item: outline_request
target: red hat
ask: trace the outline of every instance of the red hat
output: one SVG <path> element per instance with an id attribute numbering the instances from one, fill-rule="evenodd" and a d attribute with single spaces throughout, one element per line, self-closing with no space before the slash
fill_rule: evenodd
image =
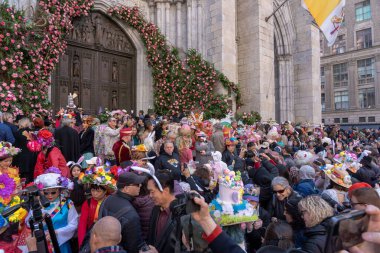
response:
<path id="1" fill-rule="evenodd" d="M 120 130 L 120 139 L 121 139 L 125 136 L 131 136 L 132 134 L 132 129 L 130 128 L 124 128 Z"/>
<path id="2" fill-rule="evenodd" d="M 369 184 L 364 182 L 359 182 L 361 183 L 356 183 L 352 185 L 349 189 L 348 194 L 349 198 L 353 197 L 352 196 L 352 192 L 357 189 L 364 188 L 372 188 L 370 184 L 369 186 Z"/>

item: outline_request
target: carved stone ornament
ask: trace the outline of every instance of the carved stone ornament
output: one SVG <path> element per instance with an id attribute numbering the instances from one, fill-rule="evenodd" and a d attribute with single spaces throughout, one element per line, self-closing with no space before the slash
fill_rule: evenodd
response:
<path id="1" fill-rule="evenodd" d="M 68 37 L 68 40 L 71 41 L 88 45 L 100 46 L 104 48 L 127 53 L 134 54 L 134 49 L 124 32 L 118 27 L 113 24 L 108 18 L 103 15 L 99 13 L 91 13 L 91 15 L 74 20 L 73 23 L 75 29 L 73 29 Z"/>

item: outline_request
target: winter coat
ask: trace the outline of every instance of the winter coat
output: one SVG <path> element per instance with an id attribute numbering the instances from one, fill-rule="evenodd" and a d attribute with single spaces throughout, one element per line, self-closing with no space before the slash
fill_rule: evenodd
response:
<path id="1" fill-rule="evenodd" d="M 270 173 L 273 178 L 279 176 L 279 171 L 277 167 L 269 160 L 265 159 L 262 159 L 262 163 L 261 161 L 263 167 Z"/>
<path id="2" fill-rule="evenodd" d="M 155 162 L 155 168 L 157 173 L 160 170 L 165 170 L 165 169 L 170 171 L 174 179 L 179 181 L 181 176 L 180 160 L 179 157 L 178 153 L 174 153 L 174 151 L 171 156 L 163 150 L 163 151 L 160 155 Z"/>
<path id="3" fill-rule="evenodd" d="M 298 184 L 294 185 L 293 189 L 297 192 L 303 197 L 314 194 L 318 194 L 319 192 L 315 185 L 314 181 L 311 179 L 302 179 Z"/>
<path id="4" fill-rule="evenodd" d="M 327 231 L 324 222 L 313 227 L 305 229 L 304 234 L 306 238 L 306 240 L 302 246 L 302 250 L 306 252 L 313 253 L 324 253 L 325 251 L 325 246 L 327 238 Z"/>
<path id="5" fill-rule="evenodd" d="M 275 217 L 280 220 L 286 220 L 285 217 L 284 213 L 285 207 L 285 203 L 288 201 L 290 201 L 294 203 L 298 203 L 302 198 L 302 196 L 297 192 L 293 190 L 289 197 L 283 200 L 284 201 L 279 201 L 277 197 L 274 194 L 273 197 L 271 211 L 272 217 Z"/>
<path id="6" fill-rule="evenodd" d="M 80 141 L 79 136 L 77 131 L 72 128 L 68 126 L 64 126 L 60 128 L 55 130 L 54 135 L 57 147 L 60 148 L 61 151 L 67 162 L 68 161 L 77 161 L 80 157 Z"/>
<path id="7" fill-rule="evenodd" d="M 217 236 L 211 243 L 210 241 L 209 247 L 211 248 L 212 252 L 225 253 L 244 253 L 245 251 L 241 249 L 241 247 L 236 244 L 225 232 L 223 232 Z"/>
<path id="8" fill-rule="evenodd" d="M 24 128 L 19 130 L 15 133 L 15 141 L 14 146 L 20 148 L 21 152 L 14 157 L 13 160 L 13 165 L 19 168 L 20 173 L 22 178 L 26 178 L 27 182 L 28 183 L 33 181 L 33 174 L 34 168 L 36 164 L 37 158 L 37 153 L 33 152 L 32 152 L 27 148 L 27 144 L 28 142 L 27 137 L 23 135 L 24 131 L 28 132 L 32 130 L 28 128 Z"/>
<path id="9" fill-rule="evenodd" d="M 94 144 L 94 139 L 95 131 L 91 128 L 90 127 L 85 130 L 82 130 L 79 135 L 80 137 L 80 154 L 89 153 L 95 154 L 94 153 L 94 147 L 93 142 Z"/>
<path id="10" fill-rule="evenodd" d="M 229 166 L 232 165 L 232 164 L 236 159 L 238 156 L 236 153 L 236 149 L 234 153 L 232 153 L 228 150 L 226 149 L 222 154 L 222 161 L 226 163 L 228 167 Z"/>
<path id="11" fill-rule="evenodd" d="M 103 201 L 101 209 L 99 212 L 99 218 L 107 216 L 114 216 L 120 211 L 125 208 L 126 210 L 119 219 L 122 228 L 121 232 L 122 238 L 120 245 L 129 253 L 138 253 L 140 248 L 144 245 L 141 234 L 140 217 L 131 203 L 132 201 L 132 197 L 120 191 L 117 191 L 116 194 L 110 196 L 105 200 Z"/>
<path id="12" fill-rule="evenodd" d="M 249 247 L 251 250 L 250 252 L 255 249 L 256 250 L 260 248 L 262 244 L 262 238 L 264 238 L 265 237 L 266 229 L 269 225 L 271 221 L 271 218 L 269 214 L 264 208 L 260 206 L 259 209 L 259 217 L 263 222 L 263 223 L 262 227 L 257 230 L 253 229 L 252 232 L 246 234 L 246 241 L 249 245 Z"/>
<path id="13" fill-rule="evenodd" d="M 140 218 L 141 227 L 142 239 L 145 240 L 147 239 L 150 224 L 150 220 L 154 204 L 153 200 L 151 199 L 149 195 L 144 195 L 146 196 L 140 196 L 135 198 L 132 202 L 132 203 L 136 210 Z"/>
<path id="14" fill-rule="evenodd" d="M 70 175 L 70 171 L 67 165 L 65 164 L 67 163 L 65 158 L 61 152 L 57 147 L 53 147 L 48 149 L 46 156 L 42 151 L 37 155 L 37 160 L 34 171 L 34 178 L 44 173 L 45 170 L 51 167 L 55 167 L 60 169 L 62 176 L 67 177 L 71 177 Z"/>
<path id="15" fill-rule="evenodd" d="M 0 123 L 0 141 L 11 142 L 9 143 L 14 144 L 15 140 L 14 136 L 13 135 L 12 131 L 10 127 L 4 123 Z"/>
<path id="16" fill-rule="evenodd" d="M 213 144 L 210 140 L 206 143 L 197 141 L 195 144 L 196 156 L 196 161 L 200 162 L 199 163 L 199 166 L 203 166 L 205 164 L 209 163 L 209 161 L 213 161 L 213 159 L 211 153 L 215 151 Z M 205 155 L 202 155 L 200 152 L 202 151 L 206 151 Z"/>
<path id="17" fill-rule="evenodd" d="M 161 237 L 157 238 L 156 232 L 158 219 L 159 219 L 160 211 L 161 207 L 155 206 L 152 211 L 150 222 L 150 227 L 149 227 L 147 243 L 155 247 L 159 253 L 173 253 L 175 248 L 176 236 L 176 220 L 173 218 L 171 212 L 170 214 L 167 223 L 164 228 L 161 232 Z"/>
<path id="18" fill-rule="evenodd" d="M 353 178 L 354 177 L 360 181 L 363 182 L 370 184 L 373 188 L 379 179 L 379 175 L 377 175 L 376 171 L 370 167 L 366 166 L 362 166 L 357 172 L 358 173 L 353 174 Z"/>
<path id="19" fill-rule="evenodd" d="M 268 203 L 271 202 L 273 194 L 271 184 L 272 178 L 271 174 L 263 167 L 261 165 L 258 169 L 253 168 L 249 169 L 248 172 L 249 177 L 252 178 L 252 182 L 257 185 L 260 186 L 260 192 L 259 199 L 260 205 L 264 207 L 265 208 L 267 208 Z"/>
<path id="20" fill-rule="evenodd" d="M 216 151 L 220 151 L 218 152 L 223 153 L 224 149 L 225 149 L 225 145 L 224 136 L 222 130 L 216 130 L 212 135 L 211 140 L 214 146 L 215 150 Z"/>

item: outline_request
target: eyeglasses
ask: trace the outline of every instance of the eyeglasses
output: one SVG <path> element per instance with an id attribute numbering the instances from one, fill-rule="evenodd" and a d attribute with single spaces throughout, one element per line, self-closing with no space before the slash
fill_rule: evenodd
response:
<path id="1" fill-rule="evenodd" d="M 47 192 L 49 191 L 43 191 L 44 195 L 54 195 L 58 192 L 56 191 Z"/>

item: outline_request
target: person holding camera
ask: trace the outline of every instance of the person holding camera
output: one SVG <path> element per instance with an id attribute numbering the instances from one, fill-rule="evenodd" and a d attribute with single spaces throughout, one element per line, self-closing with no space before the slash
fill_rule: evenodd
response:
<path id="1" fill-rule="evenodd" d="M 156 178 L 149 178 L 147 186 L 150 196 L 154 202 L 155 206 L 152 211 L 150 223 L 150 227 L 147 240 L 148 244 L 152 245 L 161 253 L 173 253 L 175 249 L 175 243 L 176 239 L 175 234 L 175 229 L 177 225 L 176 219 L 174 219 L 171 208 L 172 204 L 176 199 L 174 192 L 174 180 L 170 173 L 158 172 Z"/>

